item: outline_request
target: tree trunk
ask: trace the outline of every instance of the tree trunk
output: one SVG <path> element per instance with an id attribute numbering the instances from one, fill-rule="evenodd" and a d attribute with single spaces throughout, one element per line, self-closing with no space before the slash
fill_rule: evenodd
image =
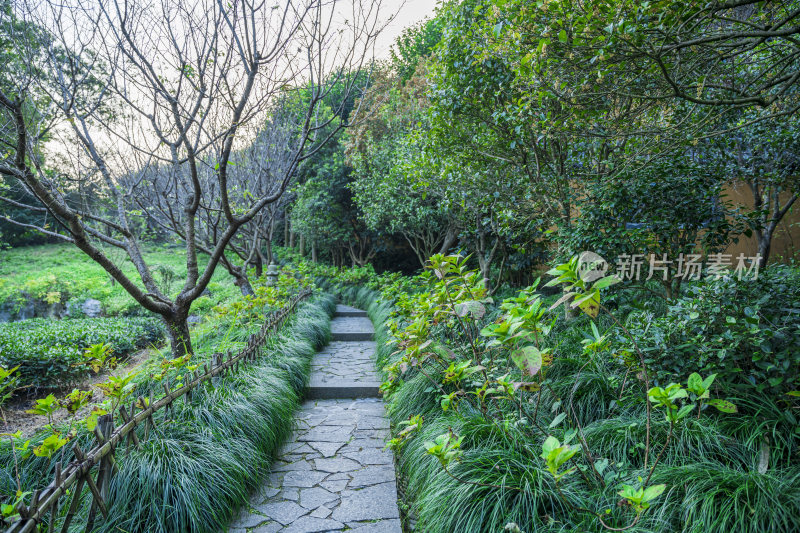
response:
<path id="1" fill-rule="evenodd" d="M 255 261 L 254 263 L 256 276 L 261 277 L 263 270 L 264 259 L 261 252 L 258 248 L 255 253 Z"/>
<path id="2" fill-rule="evenodd" d="M 478 252 L 476 256 L 478 260 L 480 273 L 483 279 L 484 285 L 490 294 L 493 292 L 490 274 L 491 263 L 493 258 L 492 257 L 486 258 L 482 252 Z"/>
<path id="3" fill-rule="evenodd" d="M 255 294 L 247 276 L 247 270 L 248 264 L 246 263 L 239 268 L 226 259 L 223 264 L 228 272 L 234 279 L 234 285 L 239 288 L 243 296 L 251 296 Z"/>
<path id="4" fill-rule="evenodd" d="M 571 307 L 573 299 L 568 299 L 564 304 L 564 314 L 565 320 L 571 320 L 577 318 L 579 315 L 579 309 Z M 565 287 L 562 292 L 567 293 L 568 291 Z"/>
<path id="5" fill-rule="evenodd" d="M 312 241 L 311 247 L 312 261 L 312 262 L 316 263 L 317 261 L 317 246 L 316 241 Z"/>
<path id="6" fill-rule="evenodd" d="M 239 287 L 243 296 L 250 296 L 254 295 L 253 289 L 246 274 L 238 273 L 234 274 L 235 278 L 234 284 Z"/>
<path id="7" fill-rule="evenodd" d="M 273 262 L 273 253 L 271 245 L 271 241 L 267 240 L 265 244 L 266 254 L 266 263 L 269 264 Z"/>
<path id="8" fill-rule="evenodd" d="M 452 246 L 456 243 L 458 236 L 458 232 L 452 225 L 448 227 L 446 235 L 442 244 L 438 253 L 446 255 Z"/>
<path id="9" fill-rule="evenodd" d="M 760 257 L 759 264 L 759 269 L 762 269 L 766 267 L 769 258 L 771 247 L 772 232 L 759 232 L 758 245 L 758 253 Z"/>
<path id="10" fill-rule="evenodd" d="M 293 249 L 295 248 L 296 235 L 295 232 L 290 230 L 289 236 L 290 235 L 289 243 L 289 247 Z"/>
<path id="11" fill-rule="evenodd" d="M 289 220 L 288 213 L 284 213 L 284 240 L 283 244 L 284 246 L 288 246 L 290 241 L 290 224 Z"/>
<path id="12" fill-rule="evenodd" d="M 181 357 L 192 352 L 192 347 L 190 334 L 187 320 L 188 316 L 188 309 L 175 312 L 170 316 L 163 316 L 162 318 L 166 326 L 166 333 L 170 343 L 170 347 L 173 358 Z"/>

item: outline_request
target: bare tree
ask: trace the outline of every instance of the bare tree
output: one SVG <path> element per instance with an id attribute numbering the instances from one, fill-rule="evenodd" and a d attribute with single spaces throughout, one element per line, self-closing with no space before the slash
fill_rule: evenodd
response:
<path id="1" fill-rule="evenodd" d="M 304 115 L 286 104 L 286 99 L 282 98 L 280 103 L 274 107 L 264 127 L 249 145 L 232 153 L 228 163 L 228 199 L 234 210 L 245 210 L 254 199 L 273 196 L 286 188 L 286 179 L 290 178 L 297 162 L 298 143 L 306 142 L 300 135 Z M 244 295 L 253 295 L 253 289 L 248 277 L 248 266 L 255 265 L 259 276 L 264 262 L 271 260 L 271 250 L 264 258 L 261 251 L 262 243 L 269 243 L 273 237 L 275 216 L 285 203 L 285 196 L 281 195 L 279 199 L 266 205 L 228 241 L 227 250 L 220 258 L 220 263 L 228 272 Z M 145 173 L 148 186 L 139 190 L 135 200 L 140 209 L 163 230 L 185 241 L 185 212 L 172 207 L 183 202 L 179 177 L 172 165 L 161 165 L 155 168 L 146 167 L 138 171 Z M 225 233 L 226 220 L 221 202 L 222 195 L 217 175 L 219 163 L 213 159 L 202 159 L 199 174 L 203 198 L 198 207 L 196 239 L 198 249 L 211 256 Z M 312 150 L 321 139 L 312 134 L 307 143 Z M 127 184 L 142 178 L 134 174 L 124 178 Z"/>
<path id="2" fill-rule="evenodd" d="M 49 33 L 52 42 L 47 55 L 48 80 L 44 83 L 30 72 L 21 74 L 17 88 L 0 92 L 0 109 L 15 133 L 15 148 L 1 155 L 0 173 L 23 185 L 38 201 L 25 207 L 46 215 L 51 223 L 28 226 L 73 244 L 104 268 L 140 305 L 164 318 L 174 355 L 192 352 L 187 319 L 192 302 L 202 294 L 229 245 L 239 231 L 281 198 L 297 165 L 327 141 L 314 133 L 329 125 L 314 122 L 319 103 L 329 97 L 331 72 L 339 72 L 336 82 L 348 92 L 358 88 L 349 73 L 362 69 L 369 61 L 374 40 L 381 28 L 378 16 L 380 0 L 355 0 L 346 14 L 340 12 L 344 4 L 335 0 L 288 1 L 276 5 L 245 0 L 156 0 L 152 2 L 129 0 L 59 2 L 30 0 L 19 15 L 34 20 Z M 299 85 L 309 89 L 299 105 L 291 160 L 275 179 L 276 186 L 237 203 L 230 169 L 235 144 L 248 144 L 247 127 L 264 118 L 278 96 Z M 156 183 L 172 203 L 167 207 L 180 226 L 179 234 L 185 244 L 186 277 L 177 295 L 162 294 L 141 251 L 141 210 Z M 25 117 L 26 86 L 33 83 L 48 93 L 62 120 L 58 138 L 76 143 L 81 151 L 69 155 L 70 171 L 54 175 L 43 165 L 42 138 L 32 135 Z M 198 253 L 203 251 L 202 206 L 218 211 L 219 221 L 205 267 L 199 267 Z M 139 280 L 128 277 L 104 250 L 109 247 L 122 249 L 136 268 Z M 102 208 L 66 198 L 66 187 L 101 200 Z M 151 181 L 153 168 L 159 168 L 159 179 Z M 204 160 L 217 162 L 204 172 Z M 208 199 L 209 190 L 218 196 Z"/>

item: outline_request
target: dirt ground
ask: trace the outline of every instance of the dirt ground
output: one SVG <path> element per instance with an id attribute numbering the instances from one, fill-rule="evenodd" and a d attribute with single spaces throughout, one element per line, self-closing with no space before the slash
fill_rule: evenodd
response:
<path id="1" fill-rule="evenodd" d="M 25 413 L 34 406 L 36 398 L 43 398 L 52 393 L 59 399 L 70 393 L 75 388 L 86 390 L 90 388 L 94 394 L 91 402 L 76 414 L 79 419 L 88 414 L 95 405 L 99 405 L 104 399 L 103 392 L 95 385 L 106 381 L 109 375 L 121 375 L 126 374 L 145 363 L 153 352 L 150 348 L 135 353 L 123 361 L 115 369 L 103 371 L 96 375 L 89 376 L 83 383 L 58 389 L 43 391 L 35 395 L 22 395 L 13 399 L 2 408 L 5 421 L 2 433 L 14 433 L 20 430 L 25 438 L 31 435 L 48 423 L 47 417 Z M 53 418 L 54 422 L 65 420 L 70 416 L 66 410 L 62 409 L 54 414 Z"/>

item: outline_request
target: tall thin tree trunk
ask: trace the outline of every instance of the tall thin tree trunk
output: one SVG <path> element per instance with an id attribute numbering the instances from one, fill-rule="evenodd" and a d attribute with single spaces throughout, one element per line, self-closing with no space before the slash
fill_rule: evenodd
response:
<path id="1" fill-rule="evenodd" d="M 299 244 L 299 251 L 300 255 L 304 257 L 305 255 L 305 239 L 304 235 L 300 235 Z"/>
<path id="2" fill-rule="evenodd" d="M 255 255 L 255 264 L 254 262 L 256 276 L 261 277 L 263 270 L 264 258 L 260 250 L 261 249 L 257 249 Z"/>
<path id="3" fill-rule="evenodd" d="M 770 255 L 771 247 L 772 233 L 764 231 L 766 232 L 758 232 L 758 253 L 760 257 L 759 262 L 759 269 L 765 268 L 767 264 Z"/>
<path id="4" fill-rule="evenodd" d="M 312 240 L 311 246 L 312 262 L 316 263 L 317 261 L 317 244 L 315 239 L 313 242 Z"/>
<path id="5" fill-rule="evenodd" d="M 267 265 L 273 262 L 273 253 L 271 244 L 273 244 L 269 240 L 265 242 L 265 248 L 266 252 L 265 261 Z"/>

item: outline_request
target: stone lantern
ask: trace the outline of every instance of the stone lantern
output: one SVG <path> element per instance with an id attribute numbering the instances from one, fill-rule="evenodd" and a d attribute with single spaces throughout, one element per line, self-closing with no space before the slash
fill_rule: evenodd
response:
<path id="1" fill-rule="evenodd" d="M 267 269 L 266 274 L 266 279 L 267 277 L 266 284 L 268 286 L 275 286 L 279 275 L 278 268 L 274 262 L 270 262 Z"/>

